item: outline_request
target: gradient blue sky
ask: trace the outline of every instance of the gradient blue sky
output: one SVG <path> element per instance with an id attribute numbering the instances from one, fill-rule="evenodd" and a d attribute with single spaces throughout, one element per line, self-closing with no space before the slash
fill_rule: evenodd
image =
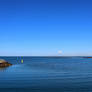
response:
<path id="1" fill-rule="evenodd" d="M 47 55 L 45 56 L 52 55 L 58 55 L 58 51 L 62 51 L 62 55 L 69 55 L 67 56 L 76 55 L 78 56 L 83 55 L 92 55 L 92 0 L 0 0 L 0 55 L 3 56 L 10 56 L 17 55 L 15 56 L 25 55 L 34 56 Z"/>

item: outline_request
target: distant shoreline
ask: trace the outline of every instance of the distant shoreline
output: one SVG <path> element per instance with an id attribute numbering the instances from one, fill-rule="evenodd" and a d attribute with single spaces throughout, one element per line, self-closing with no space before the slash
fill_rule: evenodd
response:
<path id="1" fill-rule="evenodd" d="M 80 58 L 92 58 L 92 56 L 0 56 L 1 57 L 36 57 L 41 58 L 39 57 L 46 58 L 71 58 L 75 57 Z"/>
<path id="2" fill-rule="evenodd" d="M 83 57 L 86 58 L 92 58 L 92 57 Z"/>

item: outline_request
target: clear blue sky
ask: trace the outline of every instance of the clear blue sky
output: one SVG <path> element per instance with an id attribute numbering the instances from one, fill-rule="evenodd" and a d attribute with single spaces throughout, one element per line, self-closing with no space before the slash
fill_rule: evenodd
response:
<path id="1" fill-rule="evenodd" d="M 32 56 L 49 55 L 58 55 L 58 51 L 62 51 L 62 55 L 92 55 L 92 0 L 0 0 L 0 54 L 1 56 L 6 55 L 4 56 L 19 55 L 28 55 Z"/>

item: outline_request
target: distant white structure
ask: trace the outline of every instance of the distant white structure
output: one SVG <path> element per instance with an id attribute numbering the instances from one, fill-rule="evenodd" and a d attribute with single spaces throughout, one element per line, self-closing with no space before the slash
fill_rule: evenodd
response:
<path id="1" fill-rule="evenodd" d="M 61 55 L 62 53 L 61 49 L 60 51 L 59 49 L 58 54 Z"/>

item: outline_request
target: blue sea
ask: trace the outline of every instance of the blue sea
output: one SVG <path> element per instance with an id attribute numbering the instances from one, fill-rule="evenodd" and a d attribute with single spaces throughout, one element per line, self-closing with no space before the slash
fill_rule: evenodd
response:
<path id="1" fill-rule="evenodd" d="M 0 68 L 0 92 L 92 92 L 92 60 L 91 58 L 73 57 L 0 57 L 0 59 L 3 59 L 13 64 L 12 66 L 4 68 Z M 23 58 L 24 63 L 21 63 L 21 61 Z"/>

